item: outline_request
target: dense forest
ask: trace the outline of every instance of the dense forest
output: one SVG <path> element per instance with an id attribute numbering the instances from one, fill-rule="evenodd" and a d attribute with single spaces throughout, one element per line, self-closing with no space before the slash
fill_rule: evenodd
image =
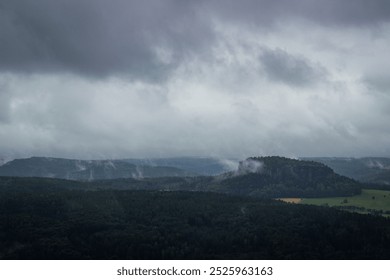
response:
<path id="1" fill-rule="evenodd" d="M 24 191 L 2 191 L 0 198 L 0 259 L 7 259 L 346 259 L 390 259 L 390 221 L 384 218 L 343 212 L 328 208 L 289 204 L 273 200 L 263 200 L 212 193 L 198 192 L 130 191 L 107 190 L 95 191 L 69 190 L 52 188 L 30 191 L 26 187 Z"/>
<path id="2" fill-rule="evenodd" d="M 330 208 L 305 205 L 294 205 L 271 199 L 283 196 L 317 197 L 355 194 L 361 192 L 361 185 L 353 180 L 336 174 L 328 167 L 320 163 L 275 157 L 251 158 L 241 162 L 237 171 L 226 173 L 216 176 L 146 178 L 142 179 L 122 178 L 110 180 L 76 181 L 46 178 L 10 177 L 0 177 L 0 259 L 390 259 L 390 219 L 382 217 L 349 213 Z"/>

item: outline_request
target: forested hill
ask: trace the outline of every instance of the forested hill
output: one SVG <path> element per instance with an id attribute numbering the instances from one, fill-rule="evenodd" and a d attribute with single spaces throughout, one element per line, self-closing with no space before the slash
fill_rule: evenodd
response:
<path id="1" fill-rule="evenodd" d="M 241 194 L 260 197 L 310 197 L 333 196 L 344 196 L 357 194 L 361 192 L 361 186 L 358 182 L 343 176 L 334 173 L 332 169 L 321 163 L 310 161 L 299 160 L 273 156 L 274 157 L 253 157 L 241 162 L 237 171 L 224 174 L 225 175 L 219 177 L 218 189 L 223 192 Z"/>
<path id="2" fill-rule="evenodd" d="M 0 166 L 0 176 L 35 177 L 56 178 L 74 180 L 98 180 L 105 179 L 128 178 L 160 177 L 193 176 L 194 173 L 182 170 L 178 168 L 165 166 L 152 166 L 136 165 L 119 160 L 77 160 L 57 158 L 39 157 L 33 157 L 25 159 L 16 159 Z"/>

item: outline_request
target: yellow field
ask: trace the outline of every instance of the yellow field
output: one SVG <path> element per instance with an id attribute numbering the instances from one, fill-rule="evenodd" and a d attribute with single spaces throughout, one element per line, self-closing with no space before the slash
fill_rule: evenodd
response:
<path id="1" fill-rule="evenodd" d="M 302 199 L 300 198 L 280 198 L 277 200 L 283 201 L 289 203 L 297 204 L 301 203 Z"/>

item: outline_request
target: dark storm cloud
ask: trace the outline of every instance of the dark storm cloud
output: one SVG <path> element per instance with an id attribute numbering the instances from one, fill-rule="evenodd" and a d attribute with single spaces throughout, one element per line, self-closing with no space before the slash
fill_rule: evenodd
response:
<path id="1" fill-rule="evenodd" d="M 2 0 L 0 8 L 0 69 L 4 71 L 43 71 L 70 71 L 78 73 L 96 75 L 107 75 L 119 72 L 123 72 L 138 76 L 159 77 L 175 65 L 176 61 L 201 45 L 208 39 L 211 33 L 199 22 L 196 9 L 190 3 L 173 0 L 166 1 L 84 0 L 68 0 L 6 1 Z M 170 59 L 160 60 L 158 51 L 168 53 Z"/>
<path id="2" fill-rule="evenodd" d="M 223 23 L 250 24 L 264 28 L 285 19 L 304 18 L 315 22 L 329 24 L 371 24 L 390 20 L 390 2 L 386 0 L 319 0 L 259 0 L 248 0 L 240 1 L 226 0 L 196 1 L 164 0 L 135 1 L 117 0 L 110 1 L 102 0 L 17 0 L 0 0 L 0 70 L 15 72 L 41 72 L 66 71 L 95 76 L 103 76 L 124 73 L 134 77 L 142 77 L 150 79 L 157 79 L 165 77 L 189 55 L 207 52 L 217 35 L 213 29 L 213 19 Z"/>
<path id="3" fill-rule="evenodd" d="M 320 66 L 314 64 L 302 57 L 295 57 L 280 49 L 275 50 L 264 50 L 260 57 L 261 62 L 266 75 L 270 79 L 276 82 L 280 82 L 294 86 L 306 86 L 317 82 L 323 79 L 327 72 Z"/>

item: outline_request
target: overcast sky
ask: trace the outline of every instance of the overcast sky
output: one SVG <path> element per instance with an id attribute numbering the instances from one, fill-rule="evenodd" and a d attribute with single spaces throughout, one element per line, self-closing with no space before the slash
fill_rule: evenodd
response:
<path id="1" fill-rule="evenodd" d="M 47 156 L 88 159 L 139 157 L 194 156 L 212 156 L 228 158 L 241 158 L 264 155 L 303 156 L 390 156 L 390 0 L 192 0 L 143 0 L 0 0 L 0 158 Z"/>

